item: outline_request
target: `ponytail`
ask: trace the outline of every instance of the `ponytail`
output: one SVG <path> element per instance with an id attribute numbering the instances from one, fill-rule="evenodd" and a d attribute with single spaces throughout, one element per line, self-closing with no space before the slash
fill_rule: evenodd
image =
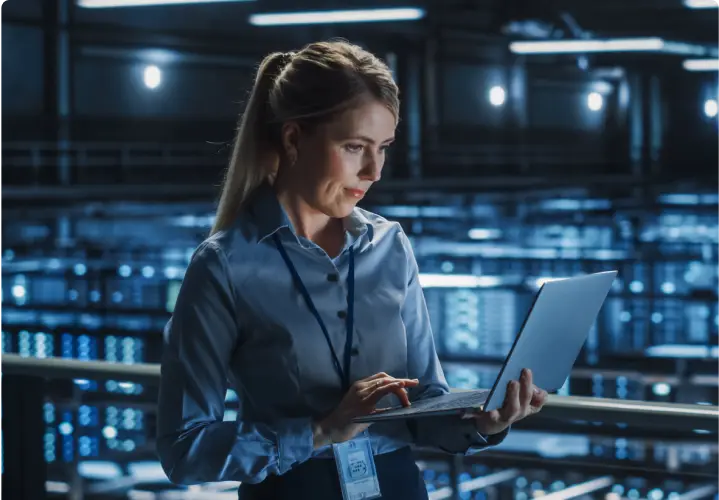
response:
<path id="1" fill-rule="evenodd" d="M 250 196 L 268 177 L 277 165 L 272 165 L 270 137 L 269 130 L 272 119 L 269 101 L 271 92 L 275 79 L 287 63 L 287 55 L 279 52 L 268 55 L 261 63 L 244 113 L 241 117 L 231 157 L 224 181 L 211 235 L 230 226 L 240 210 Z M 280 161 L 277 155 L 274 161 Z"/>

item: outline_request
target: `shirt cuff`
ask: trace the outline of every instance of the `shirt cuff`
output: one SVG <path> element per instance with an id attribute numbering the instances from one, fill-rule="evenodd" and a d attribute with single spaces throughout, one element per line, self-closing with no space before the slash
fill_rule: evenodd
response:
<path id="1" fill-rule="evenodd" d="M 292 468 L 293 465 L 306 461 L 311 457 L 314 449 L 314 441 L 312 429 L 312 420 L 309 418 L 299 418 L 297 419 L 289 419 L 283 420 L 276 425 L 278 442 L 278 467 L 280 474 L 283 474 Z"/>
<path id="2" fill-rule="evenodd" d="M 481 450 L 501 444 L 509 433 L 511 425 L 504 430 L 496 434 L 488 435 L 483 434 L 477 431 L 476 436 L 472 443 L 469 446 L 468 454 L 472 454 L 481 451 Z"/>

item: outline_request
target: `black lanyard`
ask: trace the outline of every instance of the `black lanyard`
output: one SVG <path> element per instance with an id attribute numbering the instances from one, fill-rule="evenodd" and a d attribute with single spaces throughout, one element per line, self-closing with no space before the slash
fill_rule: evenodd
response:
<path id="1" fill-rule="evenodd" d="M 320 327 L 325 337 L 333 357 L 333 361 L 342 381 L 343 390 L 346 392 L 350 386 L 350 371 L 353 335 L 354 309 L 354 258 L 353 247 L 350 246 L 349 252 L 348 290 L 347 299 L 348 309 L 346 315 L 346 341 L 344 353 L 344 371 L 333 348 L 329 334 L 325 324 L 316 308 L 308 291 L 280 240 L 276 232 L 273 237 L 276 246 L 287 266 L 293 278 L 295 285 L 302 295 L 307 305 Z"/>

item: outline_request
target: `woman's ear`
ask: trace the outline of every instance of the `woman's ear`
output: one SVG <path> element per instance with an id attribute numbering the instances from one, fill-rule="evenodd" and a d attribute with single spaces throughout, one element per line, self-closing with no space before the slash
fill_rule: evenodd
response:
<path id="1" fill-rule="evenodd" d="M 284 123 L 281 130 L 281 135 L 283 151 L 285 157 L 290 166 L 294 165 L 297 161 L 299 153 L 299 142 L 301 130 L 297 122 L 290 121 Z"/>

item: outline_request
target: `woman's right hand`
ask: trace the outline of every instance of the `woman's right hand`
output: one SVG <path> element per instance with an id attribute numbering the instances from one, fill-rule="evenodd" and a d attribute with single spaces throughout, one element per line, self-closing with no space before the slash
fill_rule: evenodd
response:
<path id="1" fill-rule="evenodd" d="M 328 416 L 315 424 L 313 431 L 315 449 L 334 443 L 343 442 L 349 440 L 369 427 L 369 423 L 359 424 L 352 424 L 352 418 L 368 415 L 376 412 L 375 406 L 381 398 L 391 393 L 396 394 L 403 406 L 411 406 L 405 388 L 417 386 L 420 382 L 416 379 L 397 379 L 382 372 L 355 382 L 349 389 L 336 409 Z"/>

